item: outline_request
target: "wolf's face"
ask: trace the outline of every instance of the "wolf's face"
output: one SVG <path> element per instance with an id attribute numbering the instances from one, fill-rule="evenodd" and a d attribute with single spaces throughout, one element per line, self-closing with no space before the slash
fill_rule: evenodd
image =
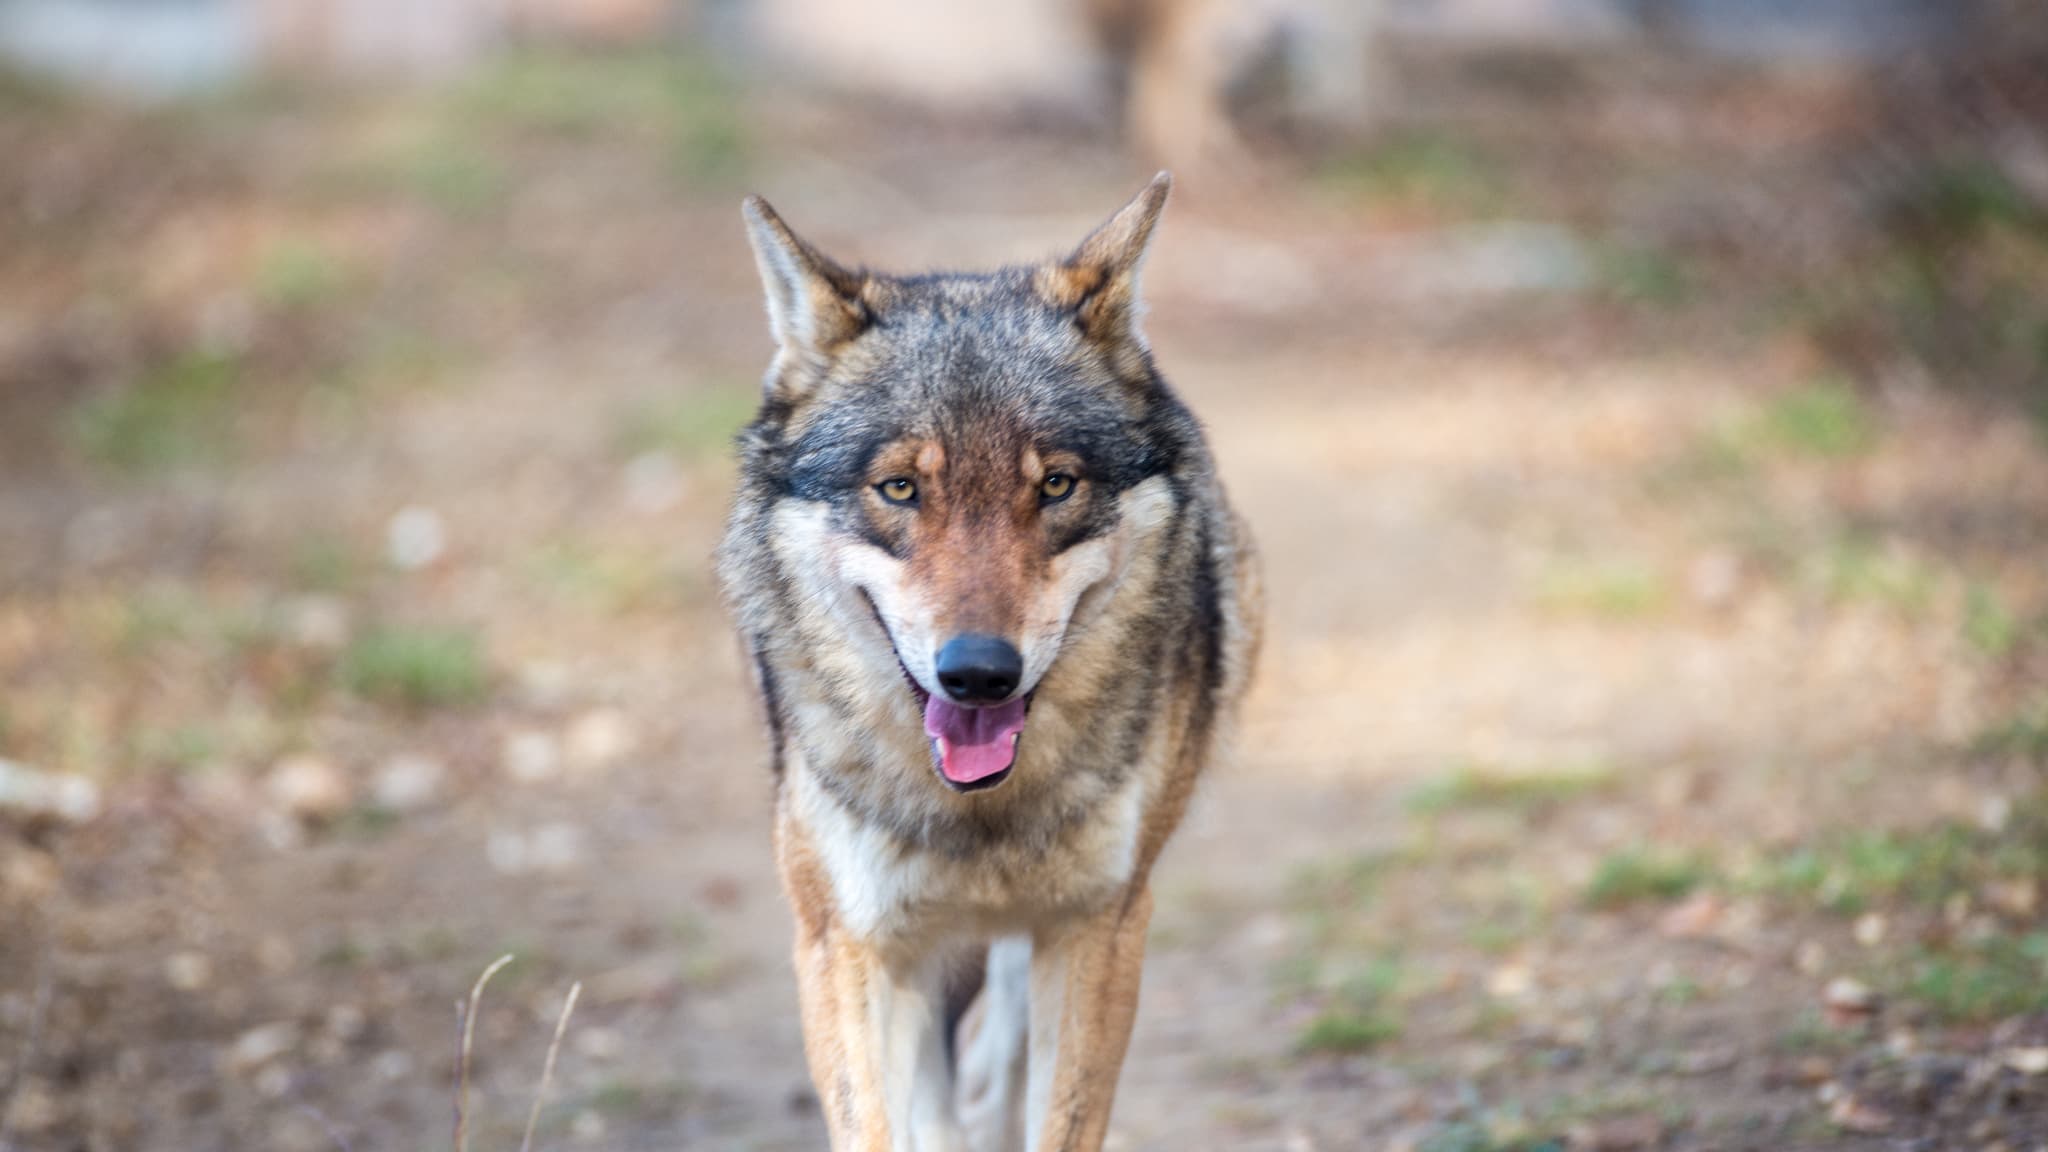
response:
<path id="1" fill-rule="evenodd" d="M 842 270 L 794 236 L 763 203 L 749 201 L 748 216 L 779 346 L 761 419 L 748 431 L 749 467 L 775 489 L 770 545 L 807 603 L 821 603 L 872 673 L 902 675 L 944 780 L 960 791 L 991 787 L 1005 779 L 1027 732 L 1030 704 L 1071 636 L 1088 627 L 1168 518 L 1175 496 L 1164 477 L 1189 431 L 1188 415 L 1157 382 L 1135 323 L 1137 266 L 1167 190 L 1160 180 L 1063 262 L 978 276 L 891 278 Z"/>

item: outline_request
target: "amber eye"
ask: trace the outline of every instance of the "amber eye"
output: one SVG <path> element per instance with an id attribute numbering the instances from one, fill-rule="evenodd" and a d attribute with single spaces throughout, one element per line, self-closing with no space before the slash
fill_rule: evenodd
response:
<path id="1" fill-rule="evenodd" d="M 914 482 L 906 478 L 899 477 L 886 480 L 877 485 L 877 490 L 888 503 L 900 505 L 909 505 L 915 503 L 917 496 L 917 488 Z"/>
<path id="2" fill-rule="evenodd" d="M 1046 503 L 1054 503 L 1064 500 L 1072 494 L 1075 486 L 1074 478 L 1066 474 L 1056 473 L 1046 477 L 1040 487 L 1042 501 Z"/>

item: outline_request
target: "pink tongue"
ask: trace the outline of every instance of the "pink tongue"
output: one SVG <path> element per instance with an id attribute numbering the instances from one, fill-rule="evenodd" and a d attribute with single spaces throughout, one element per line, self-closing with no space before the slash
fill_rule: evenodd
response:
<path id="1" fill-rule="evenodd" d="M 969 784 L 1001 772 L 1012 764 L 1015 757 L 1015 741 L 1025 722 L 1025 701 L 1021 698 L 990 708 L 966 708 L 932 695 L 927 702 L 924 718 L 925 730 L 938 746 L 943 774 L 954 783 Z"/>

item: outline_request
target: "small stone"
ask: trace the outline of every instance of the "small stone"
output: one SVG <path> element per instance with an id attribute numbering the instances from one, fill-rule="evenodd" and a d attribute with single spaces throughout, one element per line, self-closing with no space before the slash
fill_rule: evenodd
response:
<path id="1" fill-rule="evenodd" d="M 571 669 L 560 663 L 545 661 L 535 661 L 520 666 L 515 674 L 519 692 L 526 703 L 536 708 L 549 709 L 563 704 L 577 681 Z"/>
<path id="2" fill-rule="evenodd" d="M 379 806 L 397 812 L 414 811 L 433 803 L 441 794 L 446 773 L 444 765 L 438 760 L 415 754 L 400 754 L 387 761 L 379 773 L 374 785 L 373 796 Z"/>
<path id="3" fill-rule="evenodd" d="M 1994 834 L 2003 833 L 2011 820 L 2013 808 L 2012 802 L 2008 797 L 1997 795 L 1984 797 L 1978 808 L 1978 823 L 1984 831 Z"/>
<path id="4" fill-rule="evenodd" d="M 211 962 L 205 954 L 194 951 L 183 951 L 171 954 L 165 961 L 165 974 L 167 983 L 175 990 L 188 993 L 202 990 L 210 984 L 212 972 Z"/>
<path id="5" fill-rule="evenodd" d="M 509 733 L 504 740 L 501 753 L 501 764 L 507 776 L 522 783 L 536 783 L 552 778 L 558 773 L 561 759 L 559 746 L 552 735 L 531 729 Z"/>
<path id="6" fill-rule="evenodd" d="M 371 1070 L 374 1076 L 386 1082 L 396 1082 L 405 1080 L 412 1075 L 415 1065 L 413 1057 L 403 1050 L 391 1049 L 378 1054 L 371 1062 Z"/>
<path id="7" fill-rule="evenodd" d="M 486 860 L 494 870 L 505 876 L 519 876 L 530 870 L 529 853 L 526 835 L 515 830 L 501 829 L 490 832 L 485 845 Z"/>
<path id="8" fill-rule="evenodd" d="M 495 830 L 486 840 L 486 858 L 494 869 L 504 875 L 513 876 L 535 873 L 562 873 L 570 871 L 582 863 L 584 856 L 584 835 L 580 827 L 564 822 L 555 822 L 538 827 L 528 834 L 506 829 Z"/>
<path id="9" fill-rule="evenodd" d="M 1809 976 L 1818 975 L 1827 965 L 1827 952 L 1825 946 L 1818 942 L 1809 940 L 1798 945 L 1794 957 L 1794 964 L 1798 971 Z"/>
<path id="10" fill-rule="evenodd" d="M 1873 948 L 1883 943 L 1887 935 L 1888 923 L 1884 916 L 1874 913 L 1867 913 L 1857 918 L 1853 927 L 1853 936 L 1860 945 L 1867 948 Z"/>
<path id="11" fill-rule="evenodd" d="M 2008 1068 L 2027 1076 L 2040 1076 L 2048 1073 L 2048 1046 L 2009 1049 L 2003 1055 L 2003 1061 Z"/>
<path id="12" fill-rule="evenodd" d="M 0 812 L 26 819 L 54 820 L 74 824 L 90 821 L 98 815 L 101 805 L 99 788 L 93 781 L 81 776 L 40 771 L 12 761 L 0 759 Z"/>
<path id="13" fill-rule="evenodd" d="M 620 709 L 602 708 L 583 713 L 570 724 L 564 739 L 564 750 L 569 767 L 579 772 L 592 772 L 610 767 L 633 750 L 637 743 L 636 734 L 629 718 Z"/>
<path id="14" fill-rule="evenodd" d="M 427 567 L 443 555 L 447 542 L 445 525 L 441 516 L 432 509 L 421 506 L 409 506 L 396 513 L 388 523 L 386 535 L 387 556 L 394 566 L 404 571 L 414 571 Z"/>
<path id="15" fill-rule="evenodd" d="M 1838 977 L 1828 983 L 1823 992 L 1823 1004 L 1830 1018 L 1838 1024 L 1850 1023 L 1864 1018 L 1875 1012 L 1878 1006 L 1878 997 L 1868 986 L 1851 977 Z"/>
<path id="16" fill-rule="evenodd" d="M 288 1021 L 274 1023 L 249 1030 L 238 1037 L 226 1055 L 227 1070 L 232 1073 L 245 1074 L 267 1065 L 295 1049 L 299 1042 L 299 1030 L 297 1024 Z"/>
<path id="17" fill-rule="evenodd" d="M 534 832 L 530 841 L 532 862 L 537 870 L 545 872 L 563 872 L 571 870 L 581 863 L 584 857 L 584 834 L 580 827 L 564 822 L 556 822 L 540 826 Z"/>
<path id="18" fill-rule="evenodd" d="M 284 812 L 302 823 L 315 824 L 331 820 L 346 811 L 352 802 L 349 783 L 345 775 L 324 759 L 308 755 L 286 757 L 274 767 L 266 780 L 265 789 L 270 800 Z"/>
<path id="19" fill-rule="evenodd" d="M 335 596 L 309 595 L 294 599 L 285 610 L 286 633 L 293 643 L 302 648 L 320 652 L 338 651 L 347 644 L 351 630 L 351 618 L 348 606 Z"/>
<path id="20" fill-rule="evenodd" d="M 579 1030 L 576 1035 L 575 1048 L 578 1053 L 595 1062 L 607 1062 L 617 1059 L 624 1050 L 624 1041 L 615 1030 L 603 1026 Z"/>
<path id="21" fill-rule="evenodd" d="M 571 1134 L 577 1140 L 586 1143 L 595 1143 L 605 1138 L 607 1126 L 603 1116 L 595 1111 L 585 1109 L 578 1112 L 571 1122 Z"/>
<path id="22" fill-rule="evenodd" d="M 1521 964 L 1507 964 L 1496 968 L 1487 975 L 1486 987 L 1489 994 L 1500 999 L 1520 999 L 1529 995 L 1534 987 L 1534 976 L 1528 966 Z"/>

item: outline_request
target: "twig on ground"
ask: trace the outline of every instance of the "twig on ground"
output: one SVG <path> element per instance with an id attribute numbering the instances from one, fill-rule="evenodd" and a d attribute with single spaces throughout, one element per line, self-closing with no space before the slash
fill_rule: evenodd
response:
<path id="1" fill-rule="evenodd" d="M 460 1040 L 457 1058 L 457 1093 L 455 1107 L 455 1152 L 467 1152 L 468 1091 L 471 1054 L 475 1019 L 483 990 L 491 978 L 515 957 L 509 953 L 500 957 L 484 970 L 473 986 L 465 1009 L 463 1002 L 457 1001 L 457 1015 Z"/>
<path id="2" fill-rule="evenodd" d="M 535 1131 L 554 1072 L 559 1051 L 570 1019 L 581 992 L 581 982 L 571 985 L 545 1058 L 542 1076 L 533 1101 L 520 1152 L 530 1152 Z"/>

